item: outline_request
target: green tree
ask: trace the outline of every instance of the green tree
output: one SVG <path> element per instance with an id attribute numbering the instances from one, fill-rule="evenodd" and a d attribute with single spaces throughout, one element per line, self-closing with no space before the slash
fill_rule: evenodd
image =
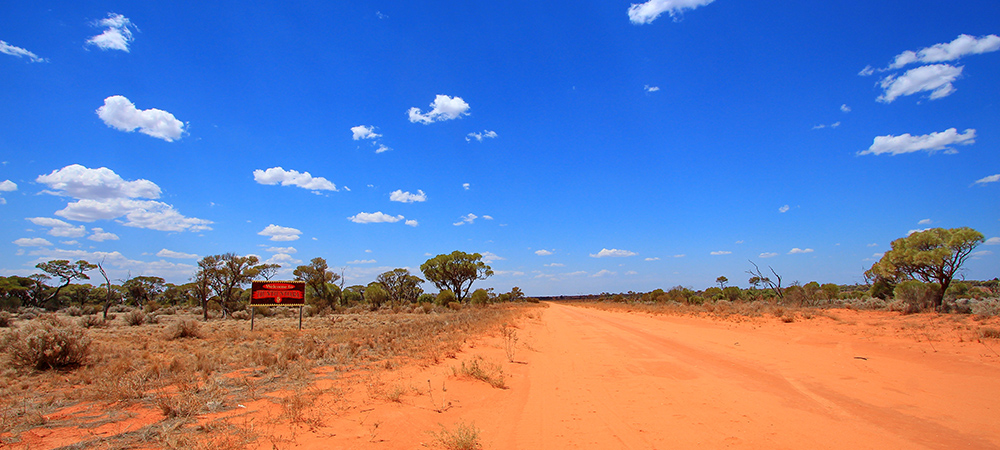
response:
<path id="1" fill-rule="evenodd" d="M 715 282 L 719 284 L 721 289 L 725 289 L 726 285 L 729 281 L 727 277 L 723 276 L 719 276 L 716 280 L 717 281 Z"/>
<path id="2" fill-rule="evenodd" d="M 125 290 L 128 297 L 135 305 L 141 307 L 147 304 L 161 294 L 165 288 L 165 280 L 159 277 L 139 276 L 127 280 L 122 286 Z"/>
<path id="3" fill-rule="evenodd" d="M 372 282 L 366 287 L 364 295 L 365 299 L 369 302 L 373 311 L 378 309 L 390 299 L 389 295 L 379 282 Z"/>
<path id="4" fill-rule="evenodd" d="M 458 301 L 462 302 L 466 297 L 472 284 L 476 280 L 484 280 L 493 274 L 492 269 L 482 261 L 482 255 L 478 253 L 469 254 L 461 251 L 455 251 L 450 254 L 441 254 L 426 261 L 420 268 L 427 280 L 431 282 L 440 290 L 451 290 L 456 296 Z"/>
<path id="5" fill-rule="evenodd" d="M 259 273 L 259 259 L 255 256 L 242 256 L 231 253 L 207 256 L 199 262 L 199 274 L 204 277 L 218 298 L 224 316 L 228 316 L 235 308 L 242 292 L 242 287 L 250 283 Z M 204 296 L 203 305 L 207 306 L 207 296 Z M 207 308 L 205 313 L 207 319 Z"/>
<path id="6" fill-rule="evenodd" d="M 913 233 L 905 237 L 894 240 L 889 251 L 865 273 L 867 278 L 882 278 L 899 280 L 908 279 L 917 279 L 929 283 L 936 283 L 938 287 L 931 300 L 931 306 L 940 310 L 943 303 L 943 297 L 952 280 L 975 247 L 984 241 L 984 235 L 970 227 L 952 228 L 953 229 L 936 228 Z"/>
<path id="7" fill-rule="evenodd" d="M 296 280 L 304 281 L 307 285 L 312 288 L 313 292 L 323 300 L 323 303 L 332 304 L 333 299 L 328 284 L 333 283 L 341 277 L 328 269 L 327 261 L 320 257 L 316 257 L 311 260 L 309 265 L 300 265 L 292 272 Z"/>
<path id="8" fill-rule="evenodd" d="M 407 303 L 414 303 L 424 290 L 419 286 L 425 280 L 411 274 L 406 268 L 398 268 L 391 271 L 384 272 L 377 277 L 376 281 L 379 282 L 388 294 L 390 303 L 395 306 Z"/>
<path id="9" fill-rule="evenodd" d="M 61 279 L 62 284 L 56 287 L 55 291 L 47 296 L 41 303 L 47 303 L 51 300 L 55 300 L 57 304 L 53 305 L 58 310 L 58 296 L 60 291 L 76 279 L 89 280 L 89 276 L 85 273 L 98 267 L 84 260 L 79 260 L 72 264 L 67 260 L 53 260 L 43 263 L 36 264 L 36 267 L 44 272 L 48 277 Z"/>

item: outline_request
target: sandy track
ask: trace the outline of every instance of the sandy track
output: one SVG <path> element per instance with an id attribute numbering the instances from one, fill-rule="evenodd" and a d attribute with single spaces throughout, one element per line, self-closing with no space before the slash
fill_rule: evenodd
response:
<path id="1" fill-rule="evenodd" d="M 527 354 L 523 384 L 504 403 L 502 416 L 494 416 L 491 448 L 747 448 L 1000 449 L 1000 371 L 993 360 L 985 364 L 947 347 L 933 351 L 914 344 L 912 337 L 873 340 L 827 330 L 809 331 L 809 323 L 757 326 L 681 317 L 652 317 L 553 304 L 544 314 L 541 329 L 534 332 L 534 352 Z"/>

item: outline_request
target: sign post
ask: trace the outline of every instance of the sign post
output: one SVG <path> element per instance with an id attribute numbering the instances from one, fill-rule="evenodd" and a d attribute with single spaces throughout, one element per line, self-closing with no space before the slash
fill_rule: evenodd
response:
<path id="1" fill-rule="evenodd" d="M 290 306 L 299 308 L 299 328 L 301 331 L 302 325 L 302 312 L 305 301 L 305 281 L 253 281 L 252 284 L 250 304 L 251 310 L 251 332 L 254 327 L 255 308 L 261 306 Z"/>

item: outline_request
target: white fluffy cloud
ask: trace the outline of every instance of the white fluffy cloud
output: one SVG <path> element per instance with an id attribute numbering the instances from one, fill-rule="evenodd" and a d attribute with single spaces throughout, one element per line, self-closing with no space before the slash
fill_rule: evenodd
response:
<path id="1" fill-rule="evenodd" d="M 4 180 L 6 181 L 0 182 L 0 192 L 12 192 L 17 190 L 17 184 L 9 180 Z"/>
<path id="2" fill-rule="evenodd" d="M 32 52 L 22 48 L 11 45 L 0 39 L 0 53 L 2 53 L 18 57 L 27 57 L 30 62 L 48 62 L 46 58 L 41 58 Z"/>
<path id="3" fill-rule="evenodd" d="M 409 220 L 406 220 L 404 223 L 405 225 L 413 227 L 417 227 L 419 224 L 417 220 L 411 220 L 413 219 Z"/>
<path id="4" fill-rule="evenodd" d="M 770 252 L 764 252 L 759 254 L 759 258 L 769 258 L 773 257 L 778 256 L 778 253 Z"/>
<path id="5" fill-rule="evenodd" d="M 257 234 L 269 237 L 271 241 L 293 241 L 299 239 L 302 232 L 295 228 L 279 226 L 274 224 L 270 224 Z"/>
<path id="6" fill-rule="evenodd" d="M 595 258 L 612 257 L 629 257 L 637 255 L 637 253 L 631 251 L 619 249 L 612 249 L 602 248 L 602 250 L 595 254 L 588 255 Z"/>
<path id="7" fill-rule="evenodd" d="M 728 255 L 733 253 L 730 251 L 713 251 L 709 253 L 713 256 Z"/>
<path id="8" fill-rule="evenodd" d="M 143 110 L 137 109 L 134 104 L 125 97 L 120 95 L 115 95 L 106 98 L 103 105 L 96 110 L 97 114 L 107 126 L 126 132 L 131 132 L 137 129 L 144 134 L 171 142 L 181 138 L 185 131 L 185 124 L 176 118 L 169 112 L 154 108 Z"/>
<path id="9" fill-rule="evenodd" d="M 885 154 L 895 155 L 923 151 L 931 153 L 943 150 L 947 153 L 958 153 L 954 149 L 948 146 L 957 145 L 969 145 L 975 143 L 976 130 L 968 129 L 963 133 L 958 133 L 956 128 L 951 128 L 941 132 L 935 132 L 920 136 L 913 136 L 907 133 L 899 136 L 888 135 L 876 137 L 869 149 L 858 153 L 860 155 L 872 154 L 876 155 Z"/>
<path id="10" fill-rule="evenodd" d="M 198 255 L 194 254 L 172 251 L 164 248 L 157 252 L 156 256 L 165 258 L 182 259 L 197 259 L 200 257 Z"/>
<path id="11" fill-rule="evenodd" d="M 478 216 L 472 213 L 470 213 L 466 215 L 461 217 L 459 222 L 453 223 L 454 226 L 460 226 L 466 224 L 470 224 L 474 223 L 475 219 L 479 218 Z"/>
<path id="12" fill-rule="evenodd" d="M 812 253 L 814 250 L 810 248 L 803 249 L 797 248 L 793 248 L 787 253 L 790 254 L 797 254 Z"/>
<path id="13" fill-rule="evenodd" d="M 405 203 L 422 202 L 426 201 L 426 195 L 422 190 L 418 190 L 418 194 L 413 194 L 407 191 L 405 192 L 401 190 L 395 190 L 390 195 L 390 201 L 400 202 Z"/>
<path id="14" fill-rule="evenodd" d="M 36 181 L 44 184 L 55 191 L 55 194 L 69 196 L 74 198 L 100 200 L 118 198 L 145 198 L 154 199 L 159 198 L 161 191 L 157 185 L 149 180 L 141 179 L 133 181 L 126 181 L 110 169 L 103 167 L 96 169 L 91 169 L 78 164 L 72 164 L 56 170 L 49 174 L 37 177 Z"/>
<path id="15" fill-rule="evenodd" d="M 469 184 L 471 183 L 463 183 L 462 186 L 464 190 L 470 190 L 471 185 Z"/>
<path id="16" fill-rule="evenodd" d="M 480 142 L 481 142 L 485 139 L 489 138 L 490 139 L 498 137 L 498 134 L 494 131 L 488 130 L 484 130 L 482 133 L 476 132 L 469 133 L 466 138 L 467 141 L 472 141 L 470 140 L 475 139 Z"/>
<path id="17" fill-rule="evenodd" d="M 852 110 L 848 105 L 844 104 L 842 104 L 840 108 L 841 111 L 845 113 L 848 113 L 852 111 Z"/>
<path id="18" fill-rule="evenodd" d="M 932 220 L 930 219 L 923 219 L 919 221 L 918 220 L 918 225 L 927 225 L 932 223 Z"/>
<path id="19" fill-rule="evenodd" d="M 657 86 L 644 85 L 644 91 L 647 92 L 656 92 L 660 90 L 661 89 Z"/>
<path id="20" fill-rule="evenodd" d="M 985 245 L 1000 245 L 1000 237 L 991 237 L 984 242 Z"/>
<path id="21" fill-rule="evenodd" d="M 592 275 L 589 276 L 595 278 L 610 276 L 613 276 L 617 274 L 616 272 L 610 271 L 606 269 L 603 269 L 598 272 Z"/>
<path id="22" fill-rule="evenodd" d="M 21 238 L 11 242 L 17 245 L 22 247 L 45 246 L 52 246 L 51 242 L 43 238 Z"/>
<path id="23" fill-rule="evenodd" d="M 956 91 L 952 83 L 962 74 L 964 66 L 956 67 L 946 64 L 934 64 L 920 67 L 909 70 L 900 76 L 892 75 L 887 76 L 880 81 L 880 85 L 884 90 L 884 94 L 878 97 L 877 102 L 890 103 L 899 97 L 926 91 L 931 91 L 929 98 L 933 100 L 945 97 Z"/>
<path id="24" fill-rule="evenodd" d="M 464 101 L 461 97 L 452 97 L 445 95 L 437 95 L 434 101 L 429 105 L 433 108 L 424 115 L 419 108 L 413 107 L 408 110 L 408 114 L 410 122 L 428 124 L 438 121 L 451 120 L 469 114 L 470 105 Z"/>
<path id="25" fill-rule="evenodd" d="M 374 126 L 370 126 L 358 125 L 360 126 L 351 127 L 351 131 L 353 135 L 353 140 L 369 139 L 373 139 L 383 136 L 374 132 Z"/>
<path id="26" fill-rule="evenodd" d="M 127 226 L 165 231 L 195 231 L 210 230 L 211 221 L 185 217 L 175 210 L 172 205 L 152 200 L 136 200 L 136 198 L 156 199 L 160 196 L 160 188 L 154 183 L 148 180 L 126 181 L 108 168 L 91 169 L 75 164 L 38 177 L 36 181 L 46 185 L 53 191 L 45 191 L 52 195 L 67 196 L 77 199 L 55 214 L 66 219 L 83 222 L 114 219 L 125 216 Z"/>
<path id="27" fill-rule="evenodd" d="M 543 249 L 535 251 L 535 254 L 541 256 L 548 256 L 553 254 L 553 252 L 548 250 Z"/>
<path id="28" fill-rule="evenodd" d="M 662 258 L 656 257 L 648 257 L 644 259 L 646 260 L 644 261 L 657 261 L 661 259 Z"/>
<path id="29" fill-rule="evenodd" d="M 364 224 L 371 223 L 394 223 L 405 219 L 403 215 L 394 216 L 388 215 L 378 211 L 379 212 L 371 213 L 361 212 L 348 218 L 351 222 Z"/>
<path id="30" fill-rule="evenodd" d="M 778 209 L 779 213 L 784 213 L 788 211 L 789 211 L 790 207 L 788 204 L 782 206 Z"/>
<path id="31" fill-rule="evenodd" d="M 281 167 L 274 167 L 264 170 L 258 169 L 253 171 L 254 179 L 258 184 L 269 185 L 295 186 L 310 190 L 317 191 L 325 190 L 332 191 L 337 191 L 336 185 L 325 178 L 321 177 L 314 177 L 308 172 L 299 172 L 295 170 L 286 170 Z"/>
<path id="32" fill-rule="evenodd" d="M 51 228 L 48 232 L 49 235 L 60 237 L 74 237 L 72 238 L 82 237 L 86 234 L 86 230 L 84 226 L 75 227 L 68 223 L 59 219 L 42 217 L 26 218 L 26 219 L 36 225 Z"/>
<path id="33" fill-rule="evenodd" d="M 133 40 L 132 29 L 138 30 L 136 26 L 127 18 L 120 14 L 112 13 L 108 13 L 108 17 L 94 23 L 94 26 L 106 28 L 101 34 L 89 38 L 86 43 L 97 47 L 103 50 L 117 50 L 129 52 L 129 45 Z"/>
<path id="34" fill-rule="evenodd" d="M 666 11 L 672 18 L 687 9 L 694 9 L 711 3 L 715 0 L 651 0 L 640 4 L 632 4 L 628 10 L 629 19 L 634 24 L 646 24 L 651 23 Z"/>
<path id="35" fill-rule="evenodd" d="M 92 234 L 86 238 L 96 242 L 101 242 L 109 240 L 119 240 L 120 238 L 115 233 L 106 232 L 101 228 L 95 227 L 91 229 Z"/>
<path id="36" fill-rule="evenodd" d="M 293 247 L 270 247 L 265 250 L 268 252 L 275 253 L 279 253 L 292 254 L 297 253 L 297 249 Z"/>
<path id="37" fill-rule="evenodd" d="M 1000 36 L 994 35 L 982 36 L 978 39 L 970 35 L 962 34 L 949 43 L 941 43 L 916 51 L 906 51 L 896 56 L 889 69 L 898 69 L 912 63 L 932 63 L 957 60 L 966 55 L 987 53 L 1000 50 Z"/>
<path id="38" fill-rule="evenodd" d="M 1000 181 L 1000 174 L 995 174 L 993 175 L 987 176 L 978 180 L 977 179 L 974 184 L 983 185 Z"/>
<path id="39" fill-rule="evenodd" d="M 482 257 L 483 262 L 493 262 L 501 260 L 506 260 L 506 258 L 501 257 L 491 252 L 486 251 L 488 252 L 483 252 L 481 253 Z"/>

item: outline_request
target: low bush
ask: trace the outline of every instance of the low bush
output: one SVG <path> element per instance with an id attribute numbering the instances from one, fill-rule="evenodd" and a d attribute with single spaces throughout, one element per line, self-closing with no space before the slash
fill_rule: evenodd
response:
<path id="1" fill-rule="evenodd" d="M 970 302 L 971 309 L 971 313 L 980 317 L 987 317 L 1000 316 L 1000 298 L 995 297 L 974 302 Z"/>
<path id="2" fill-rule="evenodd" d="M 13 318 L 11 314 L 5 311 L 0 311 L 0 328 L 6 328 L 11 326 L 13 322 Z"/>
<path id="3" fill-rule="evenodd" d="M 9 350 L 11 363 L 16 366 L 32 368 L 39 370 L 68 368 L 78 366 L 84 363 L 88 355 L 91 342 L 83 329 L 70 325 L 53 315 L 44 315 L 28 323 L 20 329 L 14 331 L 4 339 L 3 346 Z"/>
<path id="4" fill-rule="evenodd" d="M 479 441 L 479 431 L 474 425 L 459 423 L 453 431 L 447 429 L 442 425 L 440 433 L 430 433 L 433 435 L 435 444 L 447 450 L 479 450 L 483 448 L 482 444 Z"/>
<path id="5" fill-rule="evenodd" d="M 97 315 L 85 315 L 79 319 L 79 323 L 81 327 L 88 328 L 101 327 L 106 325 L 106 324 L 102 317 Z"/>
<path id="6" fill-rule="evenodd" d="M 143 311 L 139 310 L 131 310 L 123 315 L 123 319 L 126 325 L 133 326 L 139 326 L 144 324 L 147 320 L 147 316 Z"/>
<path id="7" fill-rule="evenodd" d="M 183 338 L 201 338 L 200 325 L 195 319 L 183 319 L 171 323 L 165 330 L 167 340 L 173 340 Z"/>

